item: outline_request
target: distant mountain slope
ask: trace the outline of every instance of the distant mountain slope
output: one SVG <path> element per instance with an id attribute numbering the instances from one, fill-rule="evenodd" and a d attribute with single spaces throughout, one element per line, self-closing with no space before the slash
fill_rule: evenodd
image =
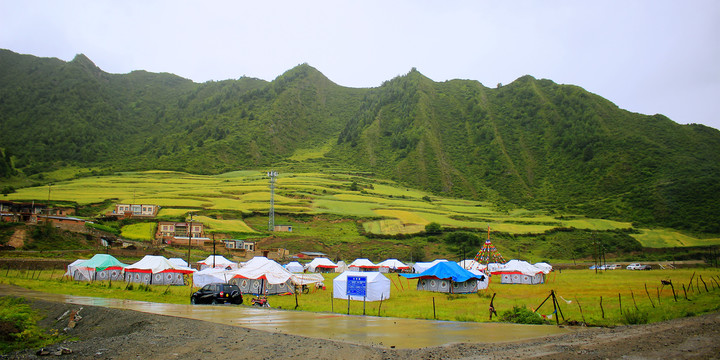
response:
<path id="1" fill-rule="evenodd" d="M 545 207 L 720 234 L 720 131 L 700 125 L 679 125 L 661 115 L 647 116 L 622 110 L 607 100 L 577 87 L 525 76 L 506 86 L 487 88 L 477 81 L 459 80 L 435 83 L 414 69 L 373 89 L 354 89 L 338 86 L 307 64 L 297 66 L 270 82 L 249 78 L 197 84 L 173 75 L 138 71 L 122 75 L 104 73 L 82 54 L 68 63 L 0 50 L 0 146 L 14 155 L 14 166 L 28 175 L 70 164 L 98 166 L 118 170 L 164 169 L 214 173 L 243 168 L 309 166 L 292 160 L 296 151 L 312 149 L 325 157 L 314 158 L 312 164 L 349 170 L 369 171 L 408 185 L 439 193 L 531 207 Z"/>

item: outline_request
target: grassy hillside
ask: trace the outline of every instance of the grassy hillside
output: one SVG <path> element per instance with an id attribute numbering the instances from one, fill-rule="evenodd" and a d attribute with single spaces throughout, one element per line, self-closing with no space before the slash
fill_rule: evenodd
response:
<path id="1" fill-rule="evenodd" d="M 448 234 L 459 231 L 469 232 L 483 240 L 490 225 L 494 243 L 508 258 L 518 257 L 535 261 L 546 260 L 568 261 L 593 256 L 595 240 L 601 241 L 610 255 L 630 258 L 643 247 L 705 246 L 720 244 L 720 238 L 698 238 L 678 231 L 635 228 L 632 223 L 582 217 L 568 213 L 500 207 L 488 202 L 439 197 L 420 190 L 403 187 L 391 181 L 350 174 L 296 173 L 281 173 L 277 183 L 275 200 L 276 224 L 293 225 L 293 233 L 267 232 L 269 201 L 268 180 L 262 172 L 244 171 L 204 176 L 164 171 L 118 173 L 111 176 L 87 177 L 54 183 L 51 192 L 51 201 L 75 201 L 80 209 L 93 209 L 99 214 L 109 211 L 114 202 L 158 204 L 162 207 L 159 217 L 183 219 L 192 211 L 194 220 L 203 223 L 209 233 L 228 233 L 234 236 L 259 241 L 264 248 L 282 247 L 295 251 L 321 251 L 338 258 L 363 257 L 380 260 L 391 257 L 418 260 L 461 257 L 461 251 L 455 250 L 445 242 Z M 21 189 L 6 198 L 15 200 L 46 201 L 48 196 L 48 186 Z M 121 229 L 123 236 L 146 241 L 155 230 L 150 223 L 129 224 Z M 425 234 L 425 224 L 438 223 L 442 231 L 437 234 Z M 480 246 L 468 246 L 463 250 L 466 257 L 472 257 Z M 662 234 L 663 242 L 658 242 L 658 234 Z"/>

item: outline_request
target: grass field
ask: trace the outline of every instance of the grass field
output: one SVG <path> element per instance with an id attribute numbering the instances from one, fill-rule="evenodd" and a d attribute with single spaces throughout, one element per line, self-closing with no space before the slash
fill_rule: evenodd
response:
<path id="1" fill-rule="evenodd" d="M 278 179 L 275 196 L 275 212 L 290 214 L 329 215 L 363 220 L 366 232 L 377 234 L 411 234 L 422 232 L 426 223 L 435 222 L 447 228 L 485 229 L 489 224 L 493 230 L 513 234 L 540 233 L 560 227 L 602 231 L 633 228 L 630 223 L 600 219 L 593 219 L 570 215 L 563 217 L 538 210 L 517 209 L 501 210 L 486 202 L 438 197 L 418 190 L 398 186 L 390 181 L 346 174 L 298 173 L 282 173 Z M 180 216 L 192 209 L 202 216 L 204 211 L 232 211 L 244 217 L 268 212 L 270 193 L 264 171 L 239 171 L 213 176 L 164 171 L 129 172 L 106 176 L 87 177 L 72 179 L 81 169 L 72 169 L 56 175 L 60 180 L 49 186 L 22 188 L 7 196 L 6 200 L 37 201 L 73 201 L 81 205 L 100 203 L 109 199 L 113 202 L 158 204 L 162 207 L 159 216 Z M 720 244 L 720 238 L 704 239 L 670 230 L 653 230 L 639 229 L 642 233 L 632 235 L 646 247 L 660 247 L 712 245 Z M 248 232 L 263 232 L 265 227 L 255 228 L 247 227 L 240 221 L 232 219 L 212 221 L 208 217 L 206 224 L 215 231 Z M 300 152 L 295 156 L 302 158 L 312 157 L 318 154 Z M 358 183 L 361 191 L 350 191 L 352 181 Z"/>
<path id="2" fill-rule="evenodd" d="M 157 223 L 151 222 L 145 222 L 141 223 L 138 223 L 125 226 L 121 229 L 121 236 L 130 240 L 151 241 L 155 238 L 155 235 L 157 227 Z"/>
<path id="3" fill-rule="evenodd" d="M 720 238 L 698 239 L 671 229 L 655 229 L 651 230 L 647 229 L 640 229 L 641 233 L 631 235 L 636 239 L 644 246 L 656 248 L 671 247 L 705 246 L 720 245 Z"/>
<path id="4" fill-rule="evenodd" d="M 637 322 L 636 314 L 642 315 L 640 322 L 655 322 L 720 310 L 720 303 L 716 300 L 720 292 L 720 270 L 707 268 L 701 269 L 658 270 L 646 271 L 614 270 L 598 273 L 588 270 L 573 270 L 555 271 L 548 275 L 546 284 L 536 285 L 515 285 L 499 284 L 493 279 L 488 289 L 473 294 L 453 295 L 415 290 L 417 280 L 409 280 L 394 274 L 386 275 L 392 282 L 390 299 L 384 300 L 380 309 L 380 302 L 366 303 L 366 314 L 395 317 L 484 322 L 489 320 L 488 308 L 492 294 L 496 294 L 494 305 L 499 315 L 517 306 L 530 308 L 545 316 L 554 315 L 551 300 L 539 307 L 551 290 L 555 292 L 564 319 L 606 326 Z M 60 279 L 62 270 L 31 272 L 23 270 L 8 270 L 0 273 L 0 282 L 48 292 L 84 296 L 106 297 L 170 303 L 187 304 L 192 290 L 187 286 L 150 286 L 150 290 L 128 290 L 125 283 L 84 283 Z M 298 296 L 299 311 L 347 313 L 347 300 L 332 299 L 332 281 L 338 274 L 324 274 L 326 290 L 313 290 L 308 294 Z M 270 303 L 274 308 L 295 309 L 295 296 L 270 296 Z M 351 301 L 350 314 L 362 314 L 363 302 Z M 671 280 L 674 286 L 675 297 L 670 286 L 663 286 L 660 280 Z M 247 294 L 246 303 L 251 298 Z"/>

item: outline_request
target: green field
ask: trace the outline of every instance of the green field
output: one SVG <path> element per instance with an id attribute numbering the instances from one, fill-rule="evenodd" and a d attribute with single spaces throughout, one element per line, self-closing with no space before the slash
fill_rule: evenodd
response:
<path id="1" fill-rule="evenodd" d="M 720 238 L 707 238 L 701 239 L 693 237 L 671 229 L 655 229 L 651 230 L 647 229 L 640 229 L 641 233 L 631 235 L 645 246 L 655 248 L 672 247 L 706 246 L 711 246 L 720 244 Z"/>
<path id="2" fill-rule="evenodd" d="M 155 237 L 155 233 L 157 229 L 157 223 L 151 222 L 145 222 L 141 223 L 138 223 L 125 226 L 121 229 L 121 236 L 131 240 L 152 241 Z"/>
<path id="3" fill-rule="evenodd" d="M 720 273 L 719 269 L 699 269 L 658 270 L 644 271 L 616 270 L 597 273 L 589 270 L 567 270 L 550 272 L 544 285 L 514 285 L 500 284 L 493 279 L 488 289 L 473 294 L 453 295 L 416 290 L 416 280 L 409 280 L 394 274 L 386 275 L 392 282 L 390 299 L 384 300 L 380 309 L 380 302 L 366 303 L 366 314 L 373 315 L 410 318 L 484 322 L 489 320 L 488 308 L 492 294 L 496 294 L 494 305 L 499 315 L 517 306 L 524 306 L 546 316 L 553 314 L 552 302 L 548 302 L 538 308 L 551 291 L 555 291 L 564 318 L 589 324 L 610 326 L 630 322 L 628 315 L 640 313 L 645 315 L 648 322 L 653 322 L 696 315 L 719 310 L 720 304 L 717 300 L 720 290 L 718 284 Z M 170 303 L 187 304 L 192 290 L 185 286 L 151 286 L 149 291 L 136 289 L 129 291 L 124 283 L 86 283 L 60 279 L 62 270 L 33 272 L 12 269 L 0 273 L 0 283 L 17 285 L 38 291 L 85 296 L 106 297 Z M 309 293 L 298 296 L 299 311 L 328 312 L 347 313 L 347 304 L 345 300 L 331 299 L 332 281 L 338 274 L 324 274 L 326 290 L 313 290 Z M 270 296 L 270 303 L 274 308 L 295 309 L 295 296 Z M 352 301 L 350 314 L 362 314 L 363 302 Z M 675 296 L 670 286 L 663 286 L 660 280 L 671 280 L 674 286 Z M 435 305 L 435 315 L 433 315 L 433 301 Z M 246 294 L 247 303 L 251 296 Z"/>
<path id="4" fill-rule="evenodd" d="M 302 173 L 283 173 L 278 179 L 275 196 L 275 212 L 282 214 L 303 214 L 311 216 L 329 216 L 360 220 L 366 233 L 384 235 L 402 234 L 409 235 L 423 232 L 426 224 L 433 222 L 447 228 L 474 229 L 481 232 L 489 226 L 495 231 L 511 234 L 538 234 L 558 228 L 572 228 L 596 231 L 632 229 L 632 223 L 600 219 L 593 219 L 571 214 L 551 214 L 545 211 L 520 209 L 502 210 L 487 202 L 438 197 L 418 190 L 398 186 L 388 180 L 342 174 Z M 110 200 L 105 211 L 109 211 L 113 203 L 144 203 L 161 205 L 160 216 L 182 216 L 190 211 L 195 212 L 211 232 L 262 233 L 266 226 L 254 227 L 242 220 L 248 216 L 268 213 L 270 196 L 267 177 L 260 171 L 239 171 L 218 175 L 197 175 L 168 171 L 123 172 L 107 176 L 88 177 L 58 181 L 49 186 L 22 188 L 7 196 L 6 200 L 41 201 L 71 201 L 83 206 Z M 645 247 L 662 247 L 712 245 L 720 244 L 720 238 L 699 238 L 671 230 L 636 229 L 641 233 L 632 235 Z M 139 239 L 147 239 L 139 232 L 148 231 L 131 229 L 123 230 Z M 213 212 L 228 213 L 232 215 L 223 217 L 212 216 Z M 350 190 L 353 183 L 358 183 L 358 191 Z M 313 154 L 297 154 L 302 157 Z"/>

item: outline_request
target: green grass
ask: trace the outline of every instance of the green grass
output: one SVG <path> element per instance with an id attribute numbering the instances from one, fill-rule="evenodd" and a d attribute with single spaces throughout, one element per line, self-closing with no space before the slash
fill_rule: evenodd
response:
<path id="1" fill-rule="evenodd" d="M 642 229 L 640 234 L 632 234 L 632 236 L 640 242 L 643 246 L 656 248 L 671 247 L 705 246 L 720 245 L 720 238 L 715 238 L 701 239 L 693 237 L 671 229 L 655 229 L 651 230 L 647 229 Z"/>
<path id="2" fill-rule="evenodd" d="M 0 353 L 8 353 L 12 351 L 28 348 L 37 348 L 58 342 L 66 338 L 66 335 L 61 335 L 57 329 L 43 329 L 36 324 L 43 317 L 35 310 L 22 298 L 0 297 L 0 328 L 2 329 L 0 337 Z"/>
<path id="3" fill-rule="evenodd" d="M 537 285 L 515 285 L 499 284 L 497 279 L 492 279 L 490 287 L 477 293 L 462 295 L 452 295 L 416 290 L 417 280 L 409 280 L 392 274 L 386 275 L 392 282 L 390 299 L 384 300 L 379 312 L 380 302 L 370 302 L 366 304 L 366 314 L 410 318 L 484 322 L 489 320 L 488 308 L 491 295 L 495 293 L 494 307 L 499 314 L 523 306 L 547 316 L 553 312 L 552 303 L 548 301 L 542 307 L 538 307 L 553 289 L 556 293 L 560 308 L 566 320 L 584 321 L 589 324 L 610 326 L 627 323 L 629 319 L 627 313 L 638 311 L 647 316 L 647 322 L 654 322 L 720 310 L 720 305 L 717 301 L 720 290 L 711 278 L 718 279 L 719 269 L 679 269 L 642 271 L 616 270 L 598 273 L 588 270 L 567 270 L 550 273 L 545 284 Z M 126 289 L 126 284 L 102 282 L 86 283 L 60 279 L 61 270 L 43 271 L 30 280 L 31 274 L 19 269 L 0 272 L 0 283 L 13 284 L 35 290 L 54 293 L 182 304 L 187 304 L 192 290 L 187 286 L 150 286 L 148 291 L 135 287 L 131 290 Z M 339 274 L 324 274 L 326 290 L 315 290 L 298 296 L 299 311 L 328 312 L 347 313 L 347 300 L 332 299 L 332 280 Z M 274 308 L 295 309 L 295 296 L 271 296 L 270 303 Z M 354 301 L 350 305 L 350 314 L 362 314 L 363 303 Z M 676 302 L 669 286 L 662 286 L 659 280 L 672 280 L 677 298 Z M 700 275 L 708 285 L 708 293 L 700 279 Z M 693 278 L 692 290 L 687 290 L 691 278 Z M 689 300 L 684 299 L 683 284 Z M 652 302 L 645 291 L 646 285 Z M 433 315 L 433 300 L 435 304 L 435 315 Z M 600 308 L 600 297 L 604 303 Z M 578 301 L 582 307 L 581 314 Z"/>
<path id="4" fill-rule="evenodd" d="M 157 229 L 157 223 L 151 222 L 144 222 L 124 226 L 121 230 L 121 236 L 131 240 L 147 241 L 151 241 L 155 238 L 155 234 Z"/>

